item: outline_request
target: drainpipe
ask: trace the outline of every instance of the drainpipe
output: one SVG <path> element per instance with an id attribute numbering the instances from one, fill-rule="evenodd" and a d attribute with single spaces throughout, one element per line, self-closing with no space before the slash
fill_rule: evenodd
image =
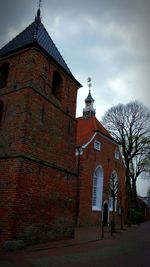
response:
<path id="1" fill-rule="evenodd" d="M 78 223 L 79 210 L 80 202 L 80 155 L 82 147 L 78 147 L 76 148 L 77 150 L 77 180 L 76 195 L 76 227 Z"/>

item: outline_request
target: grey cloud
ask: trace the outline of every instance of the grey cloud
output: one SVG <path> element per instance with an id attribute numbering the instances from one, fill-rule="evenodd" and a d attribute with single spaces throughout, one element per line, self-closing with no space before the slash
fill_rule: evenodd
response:
<path id="1" fill-rule="evenodd" d="M 95 81 L 95 97 L 97 98 L 96 105 L 97 101 L 108 102 L 105 106 L 114 104 L 115 98 L 117 102 L 119 97 L 115 97 L 113 88 L 107 88 L 109 80 L 114 80 L 118 77 L 122 77 L 121 73 L 128 73 L 128 69 L 141 64 L 141 62 L 146 62 L 148 67 L 150 64 L 150 56 L 149 52 L 150 38 L 150 15 L 150 0 L 125 0 L 78 0 L 74 1 L 66 0 L 43 0 L 41 11 L 42 13 L 42 20 L 45 26 L 64 58 L 74 75 L 83 79 L 87 76 L 91 75 Z M 31 0 L 21 1 L 17 0 L 7 1 L 1 0 L 0 19 L 0 47 L 11 38 L 10 31 L 18 33 L 31 23 L 34 19 L 39 1 Z M 146 68 L 142 67 L 141 74 L 137 72 L 138 80 L 140 75 L 143 82 L 143 74 Z M 130 101 L 130 93 L 126 87 L 128 98 Z M 84 84 L 84 79 L 79 81 Z M 137 92 L 141 89 L 138 86 Z M 106 94 L 109 89 L 109 96 Z M 101 98 L 98 96 L 102 93 Z M 135 83 L 137 87 L 139 83 Z M 150 81 L 148 76 L 147 81 Z M 138 96 L 141 97 L 141 92 Z M 134 80 L 136 78 L 134 73 Z"/>

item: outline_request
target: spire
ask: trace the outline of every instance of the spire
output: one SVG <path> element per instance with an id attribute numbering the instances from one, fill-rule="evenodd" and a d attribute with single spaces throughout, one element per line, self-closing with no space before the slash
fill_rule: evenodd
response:
<path id="1" fill-rule="evenodd" d="M 35 16 L 35 20 L 40 22 L 41 20 L 41 4 L 42 0 L 39 0 L 38 8 L 36 18 Z"/>
<path id="2" fill-rule="evenodd" d="M 91 85 L 92 87 L 91 83 L 91 79 L 92 78 L 88 77 L 87 81 L 89 88 L 89 93 L 91 90 Z"/>
<path id="3" fill-rule="evenodd" d="M 86 118 L 84 119 L 89 118 L 95 116 L 95 109 L 93 108 L 94 100 L 92 97 L 91 92 L 91 85 L 92 87 L 91 83 L 91 79 L 90 76 L 87 80 L 88 85 L 89 89 L 89 92 L 87 98 L 85 100 L 85 108 L 83 110 L 83 118 Z"/>

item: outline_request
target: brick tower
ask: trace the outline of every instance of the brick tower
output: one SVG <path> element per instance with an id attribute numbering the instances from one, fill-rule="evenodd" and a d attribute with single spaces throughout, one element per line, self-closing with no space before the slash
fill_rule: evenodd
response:
<path id="1" fill-rule="evenodd" d="M 74 77 L 63 59 L 49 35 L 41 22 L 40 11 L 39 8 L 35 20 L 28 27 L 7 44 L 0 51 L 0 236 L 1 244 L 8 239 L 12 239 L 24 238 L 27 242 L 59 238 L 72 235 L 74 230 L 75 210 L 76 186 L 75 147 L 76 122 L 75 117 L 77 89 L 82 86 Z"/>

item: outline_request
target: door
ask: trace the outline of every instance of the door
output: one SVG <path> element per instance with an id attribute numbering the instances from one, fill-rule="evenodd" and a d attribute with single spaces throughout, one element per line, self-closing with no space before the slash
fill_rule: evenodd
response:
<path id="1" fill-rule="evenodd" d="M 103 214 L 103 220 L 104 226 L 108 226 L 108 203 L 106 202 L 104 203 Z"/>

